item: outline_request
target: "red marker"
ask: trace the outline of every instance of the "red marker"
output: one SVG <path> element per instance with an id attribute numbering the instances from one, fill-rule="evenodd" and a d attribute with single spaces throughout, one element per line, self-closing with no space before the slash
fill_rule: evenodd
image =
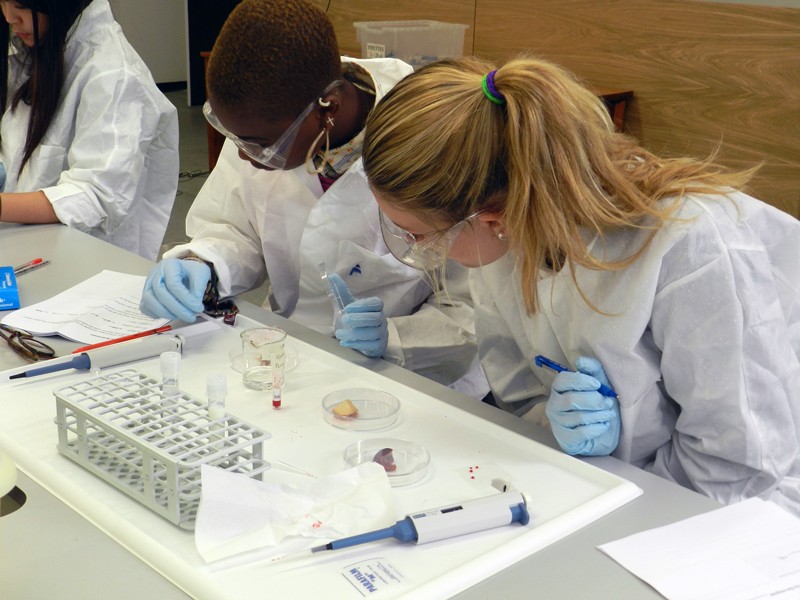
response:
<path id="1" fill-rule="evenodd" d="M 45 266 L 51 263 L 48 261 L 38 258 L 21 265 L 14 268 L 14 275 L 19 276 L 23 274 Z"/>
<path id="2" fill-rule="evenodd" d="M 113 339 L 82 347 L 75 350 L 71 353 L 76 354 L 103 347 L 127 341 L 161 333 L 168 331 L 173 328 L 169 325 L 164 325 L 164 326 L 149 330 Z"/>
<path id="3" fill-rule="evenodd" d="M 15 272 L 21 269 L 41 263 L 44 260 L 41 258 L 36 258 L 24 264 L 23 264 L 16 267 L 14 269 Z"/>

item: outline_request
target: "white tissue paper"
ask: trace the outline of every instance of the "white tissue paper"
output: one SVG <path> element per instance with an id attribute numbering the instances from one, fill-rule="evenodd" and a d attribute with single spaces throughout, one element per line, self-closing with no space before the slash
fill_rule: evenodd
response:
<path id="1" fill-rule="evenodd" d="M 302 485 L 276 482 L 281 475 L 277 470 L 265 472 L 264 477 L 273 481 L 262 481 L 206 465 L 201 466 L 202 494 L 195 525 L 195 541 L 198 552 L 207 563 L 249 551 L 279 544 L 288 536 L 324 539 L 328 541 L 390 526 L 396 522 L 391 488 L 384 468 L 376 463 L 365 463 L 346 471 L 312 480 Z"/>

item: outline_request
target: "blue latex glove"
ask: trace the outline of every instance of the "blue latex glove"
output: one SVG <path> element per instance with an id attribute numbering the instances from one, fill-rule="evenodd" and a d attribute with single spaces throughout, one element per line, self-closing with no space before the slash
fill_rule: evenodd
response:
<path id="1" fill-rule="evenodd" d="M 601 383 L 611 387 L 600 362 L 593 358 L 579 357 L 576 362 L 577 372 L 561 372 L 555 377 L 546 407 L 546 414 L 550 421 L 552 430 L 561 448 L 569 455 L 602 456 L 611 454 L 618 445 L 620 430 L 620 413 L 617 399 L 602 395 L 597 391 Z"/>
<path id="2" fill-rule="evenodd" d="M 7 172 L 4 163 L 0 162 L 0 192 L 4 191 L 7 176 Z"/>
<path id="3" fill-rule="evenodd" d="M 369 357 L 375 358 L 382 357 L 386 350 L 388 342 L 388 322 L 383 310 L 383 302 L 380 298 L 374 297 L 362 299 L 355 299 L 340 276 L 334 273 L 328 276 L 331 284 L 335 286 L 344 303 L 345 307 L 334 333 L 342 346 L 352 348 Z"/>
<path id="4" fill-rule="evenodd" d="M 169 258 L 161 261 L 152 268 L 146 280 L 140 305 L 141 312 L 151 317 L 194 322 L 198 314 L 203 312 L 204 308 L 202 300 L 206 288 L 211 276 L 209 265 L 198 261 Z"/>

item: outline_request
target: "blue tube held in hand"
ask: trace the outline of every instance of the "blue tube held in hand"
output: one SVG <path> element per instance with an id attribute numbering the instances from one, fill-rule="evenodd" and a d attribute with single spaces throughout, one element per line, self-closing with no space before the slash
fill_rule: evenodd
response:
<path id="1" fill-rule="evenodd" d="M 383 311 L 383 301 L 376 297 L 355 299 L 344 282 L 338 274 L 333 273 L 328 276 L 329 283 L 334 286 L 344 305 L 339 324 L 334 333 L 342 346 L 355 349 L 368 357 L 377 358 L 382 357 L 386 350 L 388 343 L 388 321 Z"/>
<path id="2" fill-rule="evenodd" d="M 346 290 L 346 286 L 337 274 L 336 280 L 332 279 L 324 262 L 320 262 L 318 267 L 322 281 L 324 282 L 328 289 L 327 293 L 331 303 L 333 312 L 333 326 L 334 330 L 339 328 L 346 303 L 341 294 L 341 286 Z M 353 301 L 351 295 L 349 301 Z"/>

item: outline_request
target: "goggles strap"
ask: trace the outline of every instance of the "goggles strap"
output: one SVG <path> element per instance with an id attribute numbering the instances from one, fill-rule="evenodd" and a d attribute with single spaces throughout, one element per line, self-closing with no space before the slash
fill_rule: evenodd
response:
<path id="1" fill-rule="evenodd" d="M 323 128 L 314 140 L 308 150 L 306 156 L 305 167 L 308 174 L 315 175 L 313 174 L 320 175 L 325 169 L 330 149 L 330 141 L 328 128 Z M 316 147 L 323 134 L 325 135 L 325 148 L 324 153 L 320 161 L 320 166 L 316 167 L 314 163 L 314 159 L 313 155 Z"/>

